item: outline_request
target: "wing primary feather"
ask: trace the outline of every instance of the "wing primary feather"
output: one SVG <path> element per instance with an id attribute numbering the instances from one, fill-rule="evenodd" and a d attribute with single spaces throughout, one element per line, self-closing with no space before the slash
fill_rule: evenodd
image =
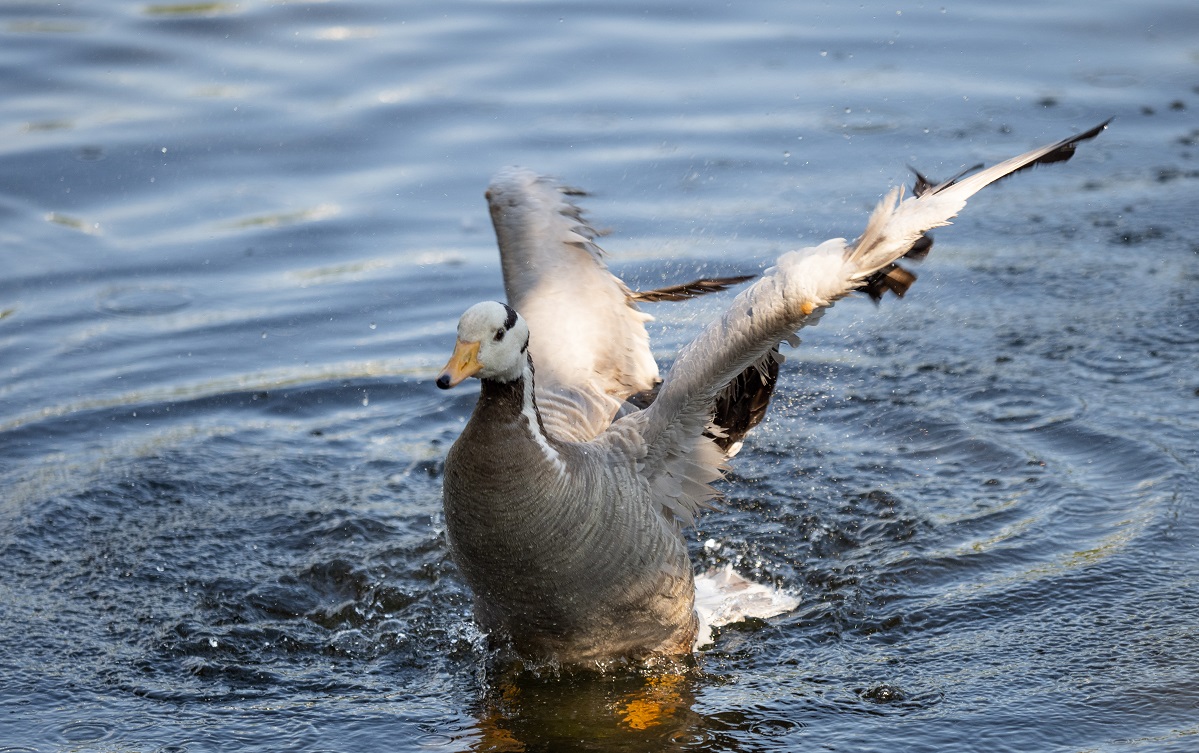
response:
<path id="1" fill-rule="evenodd" d="M 1111 123 L 1110 118 L 1095 127 L 968 175 L 962 173 L 936 186 L 918 173 L 913 198 L 902 200 L 902 189 L 891 189 L 871 215 L 864 232 L 850 247 L 849 259 L 860 268 L 859 273 L 863 286 L 878 272 L 916 248 L 929 230 L 946 225 L 964 206 L 967 199 L 984 187 L 1010 175 L 1037 165 L 1064 161 L 1072 158 L 1078 144 L 1095 137 Z"/>

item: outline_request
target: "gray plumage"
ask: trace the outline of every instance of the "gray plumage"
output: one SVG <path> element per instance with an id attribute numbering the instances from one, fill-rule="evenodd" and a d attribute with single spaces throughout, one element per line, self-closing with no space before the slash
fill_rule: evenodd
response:
<path id="1" fill-rule="evenodd" d="M 1068 158 L 1077 143 L 1100 133 L 1107 124 L 970 175 L 935 186 L 923 179 L 919 194 L 903 201 L 899 188 L 888 192 L 855 242 L 836 239 L 784 255 L 680 352 L 668 374 L 660 380 L 644 326 L 649 317 L 637 308 L 638 295 L 607 270 L 593 231 L 559 184 L 522 169 L 498 173 L 487 193 L 500 248 L 508 305 L 490 302 L 473 305 L 459 321 L 457 347 L 437 383 L 446 389 L 473 375 L 483 383 L 475 411 L 445 460 L 444 501 L 448 534 L 454 557 L 474 593 L 478 622 L 525 657 L 573 665 L 688 653 L 703 637 L 695 606 L 695 581 L 681 529 L 716 495 L 710 484 L 721 477 L 730 443 L 717 444 L 725 430 L 712 426 L 714 411 L 745 393 L 753 404 L 719 410 L 744 417 L 741 434 L 760 419 L 770 392 L 746 389 L 747 380 L 777 376 L 777 346 L 814 321 L 838 299 L 879 280 L 933 228 L 947 224 L 975 192 L 1002 177 L 1035 164 Z M 773 614 L 790 602 L 738 578 L 728 590 L 753 594 L 744 610 L 730 610 L 726 617 Z M 667 288 L 664 298 L 687 293 L 687 285 Z M 652 394 L 652 403 L 629 400 Z"/>

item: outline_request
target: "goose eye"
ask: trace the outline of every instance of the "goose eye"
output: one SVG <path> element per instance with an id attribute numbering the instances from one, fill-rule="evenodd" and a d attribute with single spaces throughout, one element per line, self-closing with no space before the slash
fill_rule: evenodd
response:
<path id="1" fill-rule="evenodd" d="M 506 330 L 502 329 L 498 329 L 494 337 L 494 341 L 499 342 L 503 340 Z"/>

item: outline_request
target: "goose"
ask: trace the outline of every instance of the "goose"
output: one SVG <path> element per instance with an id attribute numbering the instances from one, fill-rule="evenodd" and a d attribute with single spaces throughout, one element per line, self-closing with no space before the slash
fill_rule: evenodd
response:
<path id="1" fill-rule="evenodd" d="M 478 302 L 460 316 L 453 353 L 435 383 L 447 390 L 474 376 L 482 385 L 472 414 L 444 460 L 444 517 L 449 549 L 474 598 L 474 616 L 482 631 L 527 661 L 564 666 L 603 666 L 685 658 L 710 639 L 710 626 L 749 615 L 770 616 L 794 607 L 795 599 L 731 572 L 694 575 L 683 531 L 702 509 L 714 507 L 716 483 L 747 432 L 760 420 L 777 378 L 778 349 L 840 299 L 859 290 L 879 299 L 887 290 L 901 297 L 915 278 L 899 261 L 928 253 L 928 230 L 949 224 L 976 191 L 1021 169 L 1071 158 L 1077 145 L 1102 133 L 1111 121 L 984 169 L 974 168 L 935 185 L 918 172 L 911 197 L 893 187 L 873 210 L 861 235 L 851 243 L 840 237 L 782 255 L 680 351 L 663 378 L 651 353 L 641 301 L 684 298 L 732 284 L 730 279 L 709 280 L 643 293 L 635 292 L 607 269 L 593 229 L 572 199 L 581 193 L 527 169 L 507 168 L 493 177 L 486 194 L 498 242 L 507 302 Z M 697 590 L 717 607 L 697 608 Z"/>

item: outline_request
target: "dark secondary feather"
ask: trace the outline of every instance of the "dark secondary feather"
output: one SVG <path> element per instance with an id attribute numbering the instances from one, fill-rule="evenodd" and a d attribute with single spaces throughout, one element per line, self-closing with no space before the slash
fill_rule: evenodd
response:
<path id="1" fill-rule="evenodd" d="M 777 345 L 760 364 L 747 368 L 722 389 L 714 404 L 712 422 L 715 431 L 704 432 L 726 453 L 764 419 L 778 379 L 780 363 L 782 359 Z M 656 399 L 660 382 L 654 388 L 637 393 L 627 398 L 627 402 L 641 409 L 647 408 Z"/>
<path id="2" fill-rule="evenodd" d="M 647 291 L 635 291 L 631 293 L 630 299 L 635 302 L 680 301 L 724 290 L 731 286 L 753 279 L 757 275 L 741 275 L 721 278 L 703 278 L 686 283 Z"/>
<path id="3" fill-rule="evenodd" d="M 776 345 L 769 356 L 763 360 L 759 366 L 751 366 L 740 373 L 730 384 L 725 387 L 717 398 L 712 423 L 723 431 L 723 436 L 713 434 L 714 441 L 726 453 L 744 439 L 746 435 L 764 419 L 778 379 L 781 357 Z"/>
<path id="4" fill-rule="evenodd" d="M 778 353 L 776 348 L 770 358 L 765 359 L 761 366 L 750 367 L 740 374 L 721 391 L 714 408 L 713 424 L 718 430 L 710 435 L 719 447 L 727 452 L 731 447 L 742 440 L 764 417 L 778 377 L 778 364 L 781 358 L 772 357 Z M 646 291 L 634 291 L 629 297 L 636 302 L 680 301 L 724 290 L 752 279 L 757 275 L 740 275 L 727 277 L 698 279 L 687 283 Z M 653 402 L 657 392 L 656 388 L 632 395 L 627 401 L 643 409 Z"/>

